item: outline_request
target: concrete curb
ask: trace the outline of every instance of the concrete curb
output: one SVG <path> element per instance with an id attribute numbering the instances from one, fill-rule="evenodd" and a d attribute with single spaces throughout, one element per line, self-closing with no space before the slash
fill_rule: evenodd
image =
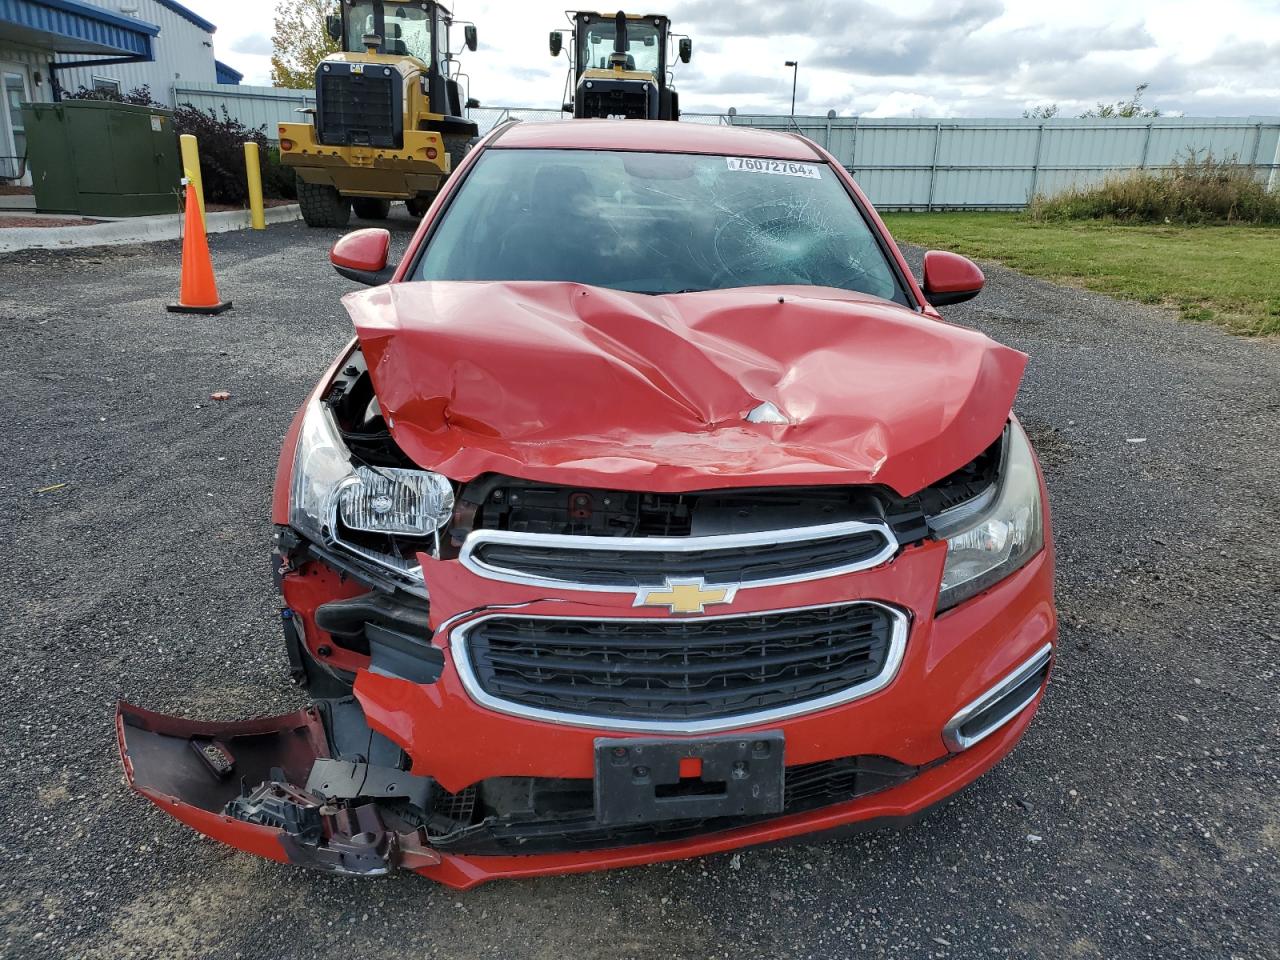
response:
<path id="1" fill-rule="evenodd" d="M 177 240 L 182 238 L 182 217 L 179 213 L 155 216 L 114 220 L 90 226 L 37 228 L 16 228 L 0 229 L 0 254 L 35 249 L 71 249 Z M 213 212 L 206 214 L 206 227 L 209 234 L 249 229 L 251 225 L 249 210 Z M 301 219 L 300 207 L 295 203 L 265 209 L 265 217 L 268 224 L 286 223 Z"/>

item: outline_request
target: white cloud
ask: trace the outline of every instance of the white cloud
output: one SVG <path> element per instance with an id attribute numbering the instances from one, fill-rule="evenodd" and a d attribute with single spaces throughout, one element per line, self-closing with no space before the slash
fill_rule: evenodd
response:
<path id="1" fill-rule="evenodd" d="M 261 33 L 253 33 L 240 36 L 233 40 L 230 49 L 231 53 L 271 57 L 272 49 L 272 42 L 267 36 Z"/>
<path id="2" fill-rule="evenodd" d="M 786 112 L 790 108 L 791 72 L 783 60 L 801 61 L 796 112 L 822 115 L 831 107 L 845 115 L 1018 116 L 1029 103 L 1059 102 L 1065 115 L 1130 95 L 1136 82 L 1151 81 L 1146 100 L 1169 113 L 1210 114 L 1276 113 L 1275 78 L 1280 70 L 1280 5 L 1270 0 L 1080 0 L 1051 6 L 1035 0 L 676 0 L 656 6 L 671 14 L 677 30 L 694 37 L 694 63 L 675 69 L 684 110 Z M 568 29 L 562 0 L 455 0 L 454 15 L 479 25 L 480 51 L 462 55 L 472 94 L 486 104 L 554 108 L 561 104 L 567 63 L 550 59 L 546 35 L 553 29 Z M 219 58 L 245 73 L 245 83 L 269 83 L 271 6 L 259 0 L 185 0 L 188 6 L 220 26 L 214 42 Z"/>
<path id="3" fill-rule="evenodd" d="M 936 98 L 917 93 L 895 92 L 887 93 L 871 110 L 865 111 L 862 115 L 874 118 L 905 117 L 949 117 L 953 115 L 951 105 L 939 102 Z"/>

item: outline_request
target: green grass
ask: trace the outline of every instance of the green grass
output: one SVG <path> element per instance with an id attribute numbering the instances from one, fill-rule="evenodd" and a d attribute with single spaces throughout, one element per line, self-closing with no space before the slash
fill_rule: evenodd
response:
<path id="1" fill-rule="evenodd" d="M 1133 225 L 1102 222 L 1051 222 L 1031 220 L 1022 214 L 986 213 L 888 214 L 883 217 L 896 240 L 932 249 L 949 250 L 977 259 L 998 262 L 1028 274 L 1130 300 L 1175 307 L 1187 321 L 1211 322 L 1243 335 L 1280 335 L 1280 227 L 1230 226 Z"/>

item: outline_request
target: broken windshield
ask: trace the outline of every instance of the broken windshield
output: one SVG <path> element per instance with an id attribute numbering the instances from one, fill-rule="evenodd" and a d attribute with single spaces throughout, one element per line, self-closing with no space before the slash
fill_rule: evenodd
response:
<path id="1" fill-rule="evenodd" d="M 559 150 L 488 150 L 478 159 L 428 244 L 414 274 L 414 279 L 470 281 L 571 281 L 634 292 L 658 294 L 762 285 L 808 285 L 852 290 L 903 303 L 909 303 L 873 233 L 848 193 L 827 164 L 723 156 Z"/>

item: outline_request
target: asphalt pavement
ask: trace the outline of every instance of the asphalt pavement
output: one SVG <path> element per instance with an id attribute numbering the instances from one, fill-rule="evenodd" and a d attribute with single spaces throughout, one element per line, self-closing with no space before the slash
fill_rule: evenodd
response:
<path id="1" fill-rule="evenodd" d="M 375 880 L 328 877 L 258 860 L 201 838 L 126 790 L 116 756 L 111 717 L 117 697 L 159 710 L 221 720 L 285 712 L 305 701 L 289 683 L 269 570 L 271 486 L 280 442 L 295 408 L 352 332 L 338 299 L 350 287 L 325 262 L 335 234 L 292 224 L 210 238 L 222 293 L 236 309 L 216 319 L 165 314 L 178 282 L 178 243 L 0 257 L 0 327 L 3 331 L 0 645 L 9 663 L 0 680 L 0 957 L 189 958 L 793 958 L 882 957 L 1263 958 L 1280 956 L 1280 539 L 1280 346 L 1179 322 L 1169 313 L 989 269 L 986 293 L 947 314 L 1031 354 L 1018 408 L 1047 469 L 1057 538 L 1062 636 L 1057 670 L 1040 715 L 1017 751 L 951 804 L 909 830 L 605 873 L 496 884 L 461 895 L 409 874 Z M 411 224 L 394 221 L 400 250 Z"/>

